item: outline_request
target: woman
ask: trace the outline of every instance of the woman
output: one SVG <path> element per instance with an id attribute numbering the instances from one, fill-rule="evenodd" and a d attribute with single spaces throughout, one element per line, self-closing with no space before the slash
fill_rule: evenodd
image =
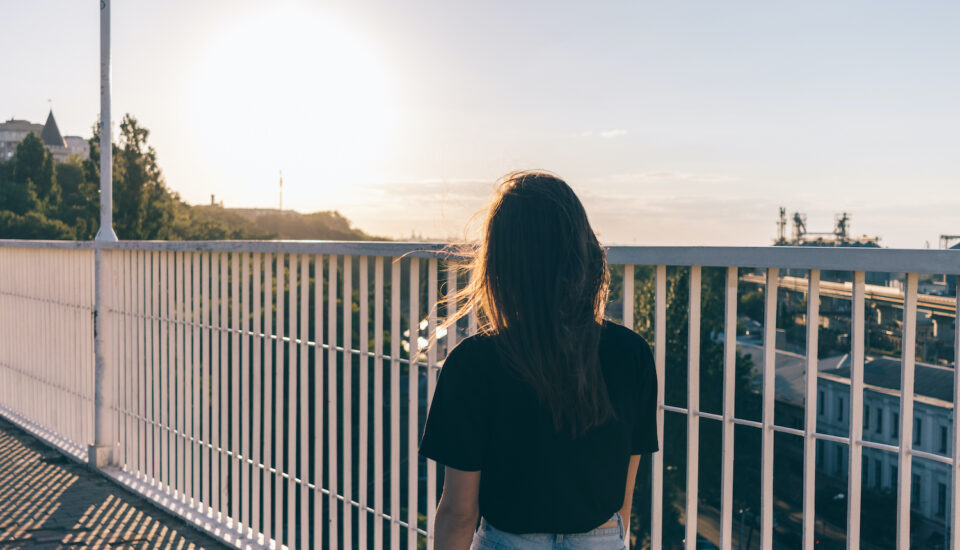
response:
<path id="1" fill-rule="evenodd" d="M 559 178 L 544 172 L 523 172 L 507 175 L 490 207 L 483 237 L 470 266 L 473 282 L 459 295 L 461 316 L 471 306 L 477 311 L 481 330 L 452 350 L 442 367 L 419 452 L 445 466 L 443 493 L 436 512 L 435 545 L 441 550 L 624 548 L 637 468 L 641 455 L 659 450 L 655 424 L 656 376 L 650 347 L 638 334 L 603 319 L 608 283 L 605 254 L 589 224 L 585 210 L 571 188 Z"/>

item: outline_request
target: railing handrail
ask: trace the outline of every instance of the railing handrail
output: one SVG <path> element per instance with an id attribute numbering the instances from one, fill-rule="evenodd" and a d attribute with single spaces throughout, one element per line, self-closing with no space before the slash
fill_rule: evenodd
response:
<path id="1" fill-rule="evenodd" d="M 606 247 L 610 264 L 807 269 L 904 273 L 960 274 L 960 252 L 953 250 L 834 247 L 759 246 L 746 247 L 726 246 L 631 246 L 614 245 Z M 263 252 L 301 254 L 326 254 L 345 255 L 435 257 L 449 251 L 450 243 L 426 242 L 299 240 L 145 241 L 126 241 L 112 242 L 0 239 L 0 247 L 27 248 L 184 251 L 197 252 Z"/>

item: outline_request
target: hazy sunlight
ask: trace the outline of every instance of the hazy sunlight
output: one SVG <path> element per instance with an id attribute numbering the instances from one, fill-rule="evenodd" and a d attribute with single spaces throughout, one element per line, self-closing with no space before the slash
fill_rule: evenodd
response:
<path id="1" fill-rule="evenodd" d="M 392 112 L 387 74 L 370 43 L 334 17 L 309 6 L 268 7 L 258 13 L 238 19 L 216 33 L 196 59 L 187 99 L 193 118 L 199 122 L 198 142 L 223 166 L 235 165 L 242 154 L 246 168 L 259 174 L 253 181 L 276 182 L 277 170 L 283 170 L 286 185 L 307 185 L 335 201 L 346 189 L 343 185 L 379 178 L 380 159 L 390 138 Z"/>

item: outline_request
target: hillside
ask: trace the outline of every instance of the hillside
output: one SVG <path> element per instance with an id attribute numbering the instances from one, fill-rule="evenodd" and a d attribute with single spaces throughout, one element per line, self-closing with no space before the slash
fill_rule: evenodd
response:
<path id="1" fill-rule="evenodd" d="M 302 214 L 296 211 L 269 209 L 227 208 L 208 205 L 191 206 L 195 220 L 206 225 L 233 229 L 220 238 L 276 239 L 285 240 L 385 240 L 382 238 L 369 235 L 359 229 L 352 227 L 350 221 L 337 211 L 327 211 Z"/>

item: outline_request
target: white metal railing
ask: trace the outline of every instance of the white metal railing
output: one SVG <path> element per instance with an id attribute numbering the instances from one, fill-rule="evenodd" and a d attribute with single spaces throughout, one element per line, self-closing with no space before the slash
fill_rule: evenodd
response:
<path id="1" fill-rule="evenodd" d="M 425 354 L 419 353 L 421 338 L 433 334 L 447 311 L 436 307 L 439 298 L 460 286 L 438 244 L 329 242 L 159 242 L 71 243 L 0 240 L 0 412 L 78 457 L 93 439 L 94 313 L 102 317 L 108 418 L 115 432 L 116 448 L 106 473 L 233 545 L 253 547 L 352 548 L 430 548 L 439 487 L 437 464 L 416 456 L 417 443 L 444 353 L 477 327 L 474 318 L 449 333 Z M 846 546 L 860 548 L 861 459 L 864 446 L 898 453 L 898 548 L 910 546 L 911 459 L 932 457 L 951 466 L 950 524 L 960 525 L 958 410 L 954 407 L 950 457 L 912 449 L 912 426 L 918 273 L 960 274 L 960 252 L 851 249 L 704 247 L 610 247 L 607 259 L 618 270 L 623 310 L 609 312 L 633 328 L 636 289 L 635 266 L 652 267 L 652 336 L 659 381 L 657 424 L 662 435 L 665 413 L 684 415 L 686 423 L 685 493 L 682 502 L 664 502 L 664 455 L 657 452 L 651 462 L 649 545 L 655 549 L 676 541 L 663 541 L 664 507 L 683 507 L 686 549 L 695 548 L 698 530 L 701 419 L 720 423 L 722 435 L 719 542 L 724 549 L 734 548 L 734 426 L 741 425 L 761 430 L 760 546 L 774 549 L 774 433 L 786 433 L 803 438 L 802 546 L 814 549 L 816 441 L 825 440 L 848 445 Z M 817 431 L 817 322 L 807 322 L 803 428 L 778 425 L 774 417 L 778 289 L 781 269 L 806 269 L 806 319 L 819 319 L 821 270 L 852 271 L 849 433 L 845 436 Z M 899 446 L 863 441 L 865 271 L 905 272 Z M 760 420 L 738 417 L 734 408 L 737 310 L 740 268 L 762 268 L 765 301 Z M 725 268 L 723 342 L 722 412 L 700 410 L 701 271 L 707 267 Z M 686 407 L 665 403 L 667 348 L 667 266 L 689 268 Z M 94 249 L 106 270 L 102 311 L 94 312 Z M 952 547 L 960 547 L 956 528 L 952 531 Z"/>

